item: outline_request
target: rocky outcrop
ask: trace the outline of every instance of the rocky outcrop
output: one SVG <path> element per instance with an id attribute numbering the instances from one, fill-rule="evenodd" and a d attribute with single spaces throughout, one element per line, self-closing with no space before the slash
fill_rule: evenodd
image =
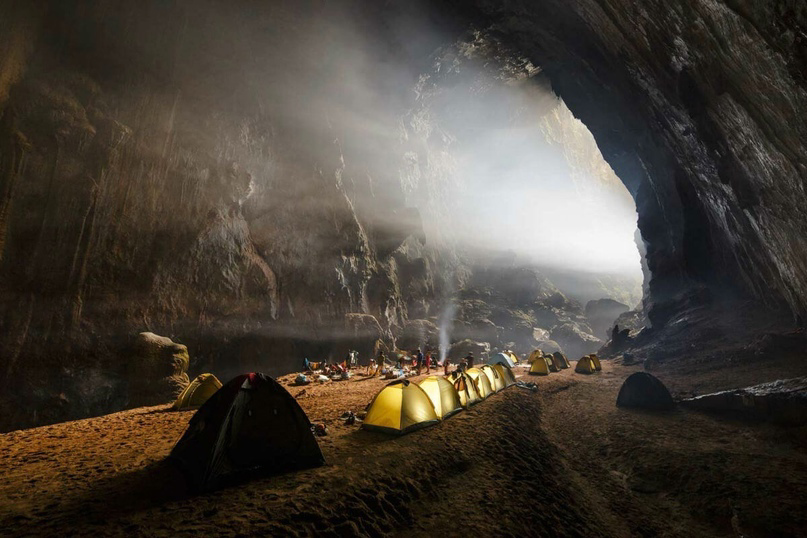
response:
<path id="1" fill-rule="evenodd" d="M 144 332 L 139 334 L 132 345 L 131 352 L 126 358 L 126 370 L 130 405 L 134 407 L 163 404 L 174 400 L 189 383 L 188 370 L 190 359 L 187 346 L 173 342 L 170 338 L 159 336 L 150 332 Z"/>
<path id="2" fill-rule="evenodd" d="M 668 3 L 638 7 L 623 0 L 585 0 L 501 1 L 478 0 L 473 2 L 447 1 L 451 8 L 475 21 L 495 28 L 496 35 L 541 68 L 570 109 L 590 128 L 604 156 L 634 196 L 651 279 L 649 283 L 648 314 L 653 325 L 663 324 L 674 313 L 654 307 L 699 285 L 755 299 L 774 308 L 785 302 L 795 315 L 807 312 L 807 220 L 799 216 L 806 200 L 801 181 L 807 171 L 806 125 L 802 111 L 807 105 L 804 76 L 807 69 L 807 8 L 800 2 L 762 3 L 731 1 Z"/>
<path id="3" fill-rule="evenodd" d="M 551 334 L 552 339 L 560 345 L 564 353 L 571 357 L 578 357 L 595 352 L 603 345 L 603 341 L 592 335 L 583 329 L 577 324 L 569 322 L 557 326 L 552 329 Z"/>
<path id="4" fill-rule="evenodd" d="M 485 342 L 478 342 L 468 339 L 464 339 L 451 345 L 448 355 L 449 360 L 456 361 L 465 357 L 470 353 L 473 353 L 477 361 L 485 361 L 490 354 L 491 349 L 489 343 Z"/>
<path id="5" fill-rule="evenodd" d="M 767 420 L 790 424 L 804 424 L 807 420 L 807 377 L 803 377 L 776 381 L 739 389 L 704 395 L 683 400 L 680 404 L 686 407 L 699 410 L 726 414 L 761 420 Z"/>
<path id="6" fill-rule="evenodd" d="M 605 298 L 594 301 L 589 301 L 585 307 L 585 314 L 589 324 L 594 334 L 599 336 L 604 339 L 610 338 L 610 330 L 620 315 L 631 310 L 628 306 L 612 299 Z"/>
<path id="7" fill-rule="evenodd" d="M 413 351 L 419 348 L 425 353 L 427 349 L 433 350 L 438 349 L 439 343 L 439 329 L 434 323 L 428 320 L 418 319 L 414 319 L 406 322 L 396 340 L 396 345 L 398 349 L 409 351 Z"/>

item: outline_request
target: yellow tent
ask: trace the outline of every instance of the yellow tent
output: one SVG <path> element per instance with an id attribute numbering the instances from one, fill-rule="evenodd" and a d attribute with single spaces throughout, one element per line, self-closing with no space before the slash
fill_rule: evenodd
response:
<path id="1" fill-rule="evenodd" d="M 554 356 L 548 354 L 543 356 L 546 361 L 550 372 L 559 372 L 560 370 L 559 366 L 555 363 Z"/>
<path id="2" fill-rule="evenodd" d="M 519 360 L 517 356 L 514 352 L 510 351 L 506 351 L 506 353 L 510 356 L 512 360 L 515 364 L 519 364 Z"/>
<path id="3" fill-rule="evenodd" d="M 500 363 L 499 363 L 492 366 L 492 367 L 499 375 L 499 376 L 503 381 L 506 388 L 516 383 L 515 377 L 510 368 Z"/>
<path id="4" fill-rule="evenodd" d="M 485 399 L 489 396 L 494 393 L 493 389 L 486 374 L 478 368 L 471 368 L 465 371 L 473 380 L 478 393 L 481 398 Z"/>
<path id="5" fill-rule="evenodd" d="M 538 349 L 536 349 L 529 355 L 528 359 L 528 363 L 532 364 L 533 361 L 538 358 L 542 358 L 544 355 L 542 351 Z"/>
<path id="6" fill-rule="evenodd" d="M 466 408 L 482 400 L 477 391 L 473 379 L 466 374 L 458 372 L 455 372 L 446 378 L 452 382 L 459 395 L 461 405 Z"/>
<path id="7" fill-rule="evenodd" d="M 531 375 L 548 375 L 550 372 L 548 364 L 545 358 L 541 357 L 537 357 L 532 361 L 530 369 L 528 373 Z"/>
<path id="8" fill-rule="evenodd" d="M 198 376 L 181 392 L 174 404 L 173 408 L 179 410 L 199 407 L 207 401 L 222 386 L 221 382 L 212 374 L 206 373 Z"/>
<path id="9" fill-rule="evenodd" d="M 363 423 L 364 428 L 381 431 L 388 433 L 403 434 L 424 427 L 436 424 L 438 420 L 433 404 L 426 392 L 419 386 L 406 380 L 397 380 L 389 384 L 378 393 L 370 405 Z"/>
<path id="10" fill-rule="evenodd" d="M 484 365 L 479 368 L 488 378 L 490 385 L 494 392 L 497 392 L 501 390 L 505 387 L 503 380 L 499 378 L 498 373 L 489 365 Z"/>
<path id="11" fill-rule="evenodd" d="M 591 353 L 589 356 L 594 364 L 597 371 L 601 371 L 602 367 L 599 359 L 596 354 Z"/>
<path id="12" fill-rule="evenodd" d="M 430 376 L 421 381 L 419 385 L 429 397 L 432 402 L 435 412 L 438 418 L 443 419 L 447 418 L 453 414 L 462 410 L 462 406 L 458 392 L 452 383 L 443 377 L 435 376 Z"/>
<path id="13" fill-rule="evenodd" d="M 596 372 L 596 366 L 594 362 L 590 356 L 585 356 L 578 360 L 575 369 L 575 373 L 591 374 Z"/>
<path id="14" fill-rule="evenodd" d="M 570 368 L 570 364 L 568 360 L 564 354 L 558 351 L 552 354 L 557 366 L 562 369 Z"/>

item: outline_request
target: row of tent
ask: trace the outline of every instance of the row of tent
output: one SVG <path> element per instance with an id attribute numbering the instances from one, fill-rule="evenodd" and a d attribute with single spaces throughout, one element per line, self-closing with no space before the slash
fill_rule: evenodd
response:
<path id="1" fill-rule="evenodd" d="M 583 357 L 578 361 L 575 370 L 576 373 L 588 374 L 592 374 L 598 371 L 602 371 L 602 367 L 599 359 L 596 354 L 591 354 Z"/>
<path id="2" fill-rule="evenodd" d="M 553 372 L 558 372 L 563 369 L 567 369 L 572 366 L 564 354 L 560 352 L 556 352 L 552 354 L 545 354 L 540 350 L 535 350 L 530 355 L 528 361 L 530 365 L 529 375 L 548 375 Z M 575 369 L 575 373 L 591 374 L 602 369 L 601 364 L 596 354 L 591 354 L 585 356 L 578 360 Z"/>
<path id="3" fill-rule="evenodd" d="M 459 412 L 516 383 L 515 377 L 506 361 L 486 364 L 478 368 L 470 368 L 464 372 L 458 371 L 444 377 L 438 376 L 429 376 L 417 384 L 404 380 L 394 381 L 383 388 L 369 405 L 362 427 L 366 429 L 396 434 L 402 434 L 433 425 Z M 490 361 L 498 360 L 495 356 Z"/>
<path id="4" fill-rule="evenodd" d="M 549 375 L 550 372 L 558 372 L 562 369 L 570 368 L 570 364 L 567 358 L 562 353 L 558 352 L 551 354 L 545 354 L 540 350 L 536 350 L 531 353 L 528 359 L 530 366 L 529 375 Z"/>

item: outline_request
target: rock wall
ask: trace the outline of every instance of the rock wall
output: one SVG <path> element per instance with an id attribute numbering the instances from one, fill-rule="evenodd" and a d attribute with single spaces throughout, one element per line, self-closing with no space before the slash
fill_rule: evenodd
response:
<path id="1" fill-rule="evenodd" d="M 192 371 L 290 370 L 295 356 L 339 354 L 332 342 L 356 335 L 345 316 L 356 313 L 375 317 L 373 333 L 390 342 L 409 318 L 436 319 L 442 308 L 437 299 L 463 279 L 448 237 L 426 243 L 427 231 L 434 232 L 451 166 L 451 136 L 434 124 L 423 101 L 413 106 L 419 75 L 433 70 L 431 51 L 453 42 L 472 24 L 510 48 L 497 61 L 518 71 L 522 57 L 539 67 L 566 104 L 592 131 L 602 152 L 636 200 L 648 271 L 646 308 L 653 326 L 663 325 L 688 293 L 691 297 L 751 296 L 772 308 L 787 307 L 798 317 L 807 310 L 807 222 L 805 218 L 807 7 L 796 1 L 692 0 L 676 3 L 617 0 L 443 0 L 439 2 L 268 2 L 76 0 L 0 1 L 0 382 L 1 429 L 107 412 L 126 406 L 121 352 L 131 335 L 148 330 L 188 345 Z M 410 29 L 408 22 L 422 15 L 437 31 L 424 34 Z M 425 217 L 411 207 L 417 201 L 431 213 Z"/>
<path id="2" fill-rule="evenodd" d="M 785 305 L 798 317 L 807 309 L 806 229 L 804 180 L 807 175 L 806 126 L 804 112 L 807 106 L 807 5 L 794 1 L 769 3 L 740 0 L 690 0 L 682 2 L 636 2 L 625 0 L 505 0 L 469 2 L 445 1 L 455 13 L 491 30 L 538 66 L 551 78 L 553 88 L 592 131 L 605 157 L 635 197 L 651 276 L 648 299 L 651 322 L 661 325 L 670 315 L 669 309 L 651 307 L 700 286 L 708 288 L 712 297 L 750 296 L 773 308 Z"/>
<path id="3" fill-rule="evenodd" d="M 112 2 L 78 1 L 0 4 L 0 70 L 0 405 L 11 410 L 0 418 L 0 429 L 99 414 L 137 403 L 127 400 L 125 352 L 130 338 L 143 330 L 165 335 L 189 347 L 191 374 L 211 370 L 224 377 L 256 368 L 274 375 L 294 369 L 302 356 L 334 359 L 357 334 L 346 314 L 368 315 L 382 345 L 392 345 L 392 328 L 402 325 L 411 312 L 428 318 L 441 285 L 441 258 L 425 240 L 419 212 L 411 208 L 396 175 L 405 150 L 392 154 L 374 146 L 379 135 L 397 136 L 410 87 L 391 88 L 387 101 L 369 106 L 353 93 L 362 86 L 348 76 L 361 76 L 362 60 L 348 45 L 363 49 L 360 40 L 382 30 L 372 10 L 346 21 L 344 7 L 277 2 L 233 10 L 220 1 Z M 396 50 L 372 50 L 374 64 Z M 332 47 L 357 56 L 347 64 Z M 406 170 L 428 177 L 417 163 Z M 429 144 L 414 133 L 409 143 Z M 386 82 L 375 75 L 363 84 Z"/>

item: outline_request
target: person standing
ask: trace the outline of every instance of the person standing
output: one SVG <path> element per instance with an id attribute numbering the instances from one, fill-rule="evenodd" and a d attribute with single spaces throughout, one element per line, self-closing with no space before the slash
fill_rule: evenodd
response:
<path id="1" fill-rule="evenodd" d="M 448 376 L 449 374 L 450 361 L 447 356 L 444 360 L 444 376 Z"/>
<path id="2" fill-rule="evenodd" d="M 426 374 L 430 374 L 430 368 L 432 359 L 431 352 L 432 351 L 427 351 L 426 355 L 425 356 L 425 360 Z"/>
<path id="3" fill-rule="evenodd" d="M 421 375 L 421 370 L 424 359 L 424 356 L 420 347 L 419 349 L 418 347 L 417 352 L 415 359 L 416 361 L 416 367 L 417 375 Z"/>

